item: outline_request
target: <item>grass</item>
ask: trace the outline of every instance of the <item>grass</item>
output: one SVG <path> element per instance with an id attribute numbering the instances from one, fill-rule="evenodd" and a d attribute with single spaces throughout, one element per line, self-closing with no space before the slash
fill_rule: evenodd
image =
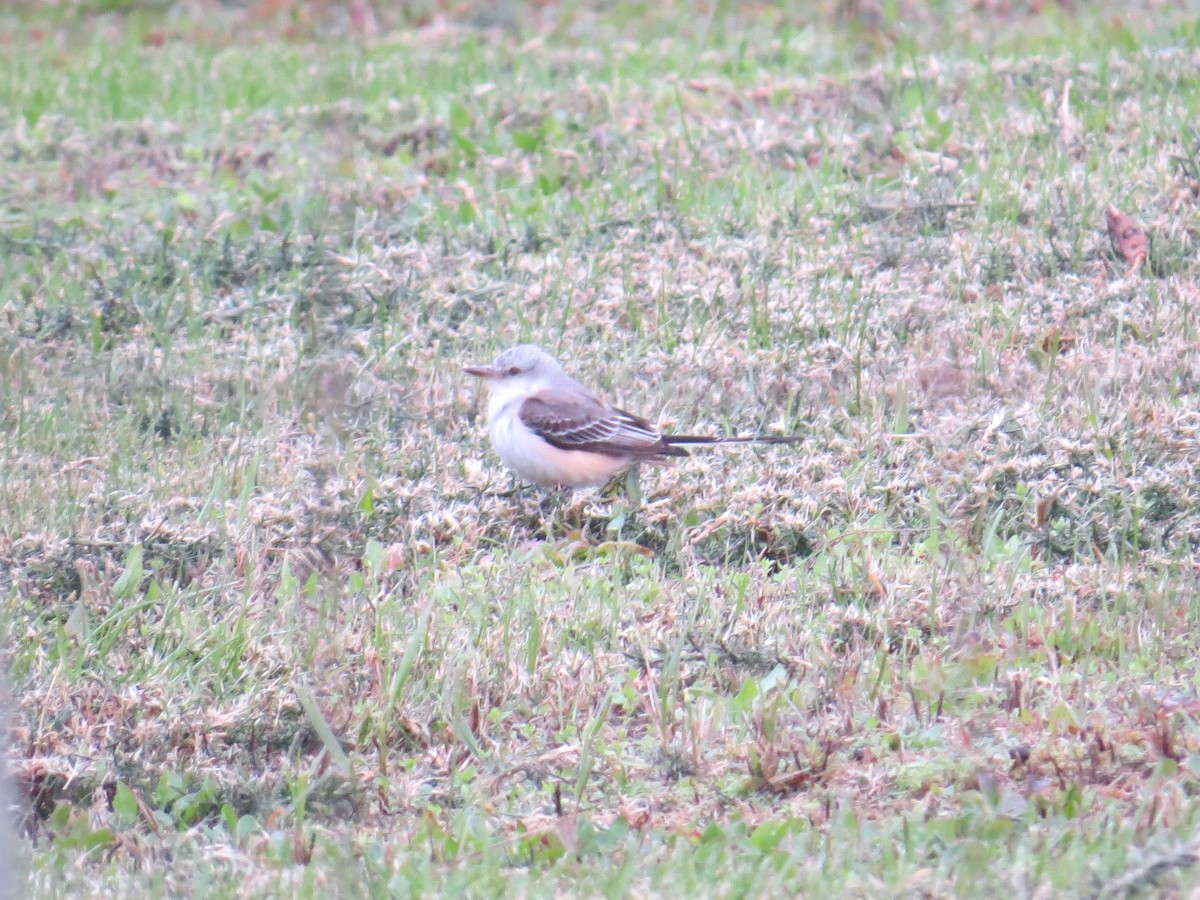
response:
<path id="1" fill-rule="evenodd" d="M 334 4 L 261 16 L 223 8 L 195 21 L 150 5 L 25 6 L 0 14 L 0 149 L 0 595 L 14 719 L 10 737 L 29 895 L 693 894 L 698 895 L 1121 895 L 1195 889 L 1200 747 L 1196 365 L 1196 16 L 1188 8 L 1005 9 L 952 3 L 717 8 L 688 16 L 658 5 L 504 5 L 499 29 L 417 4 L 362 35 Z M 624 406 L 686 432 L 802 432 L 805 445 L 699 453 L 675 468 L 643 471 L 636 493 L 514 496 L 484 433 L 482 397 L 459 367 L 524 339 L 537 341 Z M 1152 259 L 1130 278 L 1103 229 L 1110 203 L 1148 226 Z"/>

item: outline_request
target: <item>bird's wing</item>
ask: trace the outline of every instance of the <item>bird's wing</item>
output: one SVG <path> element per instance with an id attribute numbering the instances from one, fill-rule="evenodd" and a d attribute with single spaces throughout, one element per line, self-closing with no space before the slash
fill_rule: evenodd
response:
<path id="1" fill-rule="evenodd" d="M 670 445 L 650 423 L 640 417 L 615 408 L 584 392 L 542 391 L 527 398 L 519 408 L 519 416 L 525 426 L 552 445 L 563 450 L 576 450 L 649 460 L 665 456 L 686 456 L 688 451 Z"/>

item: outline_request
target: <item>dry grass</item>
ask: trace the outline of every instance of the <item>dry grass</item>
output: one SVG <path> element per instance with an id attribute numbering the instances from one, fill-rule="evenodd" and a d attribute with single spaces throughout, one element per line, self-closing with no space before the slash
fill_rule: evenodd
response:
<path id="1" fill-rule="evenodd" d="M 21 114 L 3 134 L 0 227 L 0 584 L 17 714 L 13 740 L 37 895 L 73 889 L 244 894 L 433 890 L 532 893 L 1087 893 L 1191 885 L 1200 738 L 1195 677 L 1198 515 L 1195 118 L 1200 101 L 1191 19 L 1161 10 L 1140 30 L 1098 15 L 931 6 L 901 21 L 840 7 L 842 19 L 767 11 L 713 15 L 679 30 L 675 16 L 549 7 L 518 11 L 509 31 L 478 31 L 440 20 L 358 44 L 232 46 L 195 42 L 190 20 L 99 20 L 139 38 L 114 50 L 82 42 L 68 57 L 37 43 L 0 67 L 27 74 L 44 62 L 43 87 L 8 81 L 0 105 Z M 515 495 L 483 435 L 481 398 L 458 366 L 522 340 L 536 340 L 624 405 L 686 431 L 805 433 L 804 446 L 712 451 L 642 475 L 635 494 Z M 1109 203 L 1149 226 L 1152 259 L 1130 278 L 1103 228 Z"/>

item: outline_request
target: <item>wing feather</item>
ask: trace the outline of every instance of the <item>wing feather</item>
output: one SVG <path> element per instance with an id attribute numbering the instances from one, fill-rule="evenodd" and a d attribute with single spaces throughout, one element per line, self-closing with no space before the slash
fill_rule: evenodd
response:
<path id="1" fill-rule="evenodd" d="M 559 449 L 584 451 L 644 460 L 651 460 L 668 456 L 687 456 L 687 451 L 668 443 L 657 429 L 644 419 L 606 404 L 589 394 L 581 392 L 564 393 L 543 391 L 526 399 L 519 409 L 520 418 L 529 429 Z"/>

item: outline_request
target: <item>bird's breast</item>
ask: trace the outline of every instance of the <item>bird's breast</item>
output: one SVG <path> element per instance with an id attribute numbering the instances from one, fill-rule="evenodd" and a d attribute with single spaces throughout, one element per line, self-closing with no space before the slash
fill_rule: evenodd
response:
<path id="1" fill-rule="evenodd" d="M 496 451 L 506 465 L 524 479 L 542 486 L 578 487 L 603 484 L 631 462 L 627 457 L 618 457 L 587 451 L 561 449 L 552 445 L 526 427 L 519 418 L 519 406 L 522 400 L 518 399 L 506 406 L 502 406 L 490 416 L 489 433 Z"/>

